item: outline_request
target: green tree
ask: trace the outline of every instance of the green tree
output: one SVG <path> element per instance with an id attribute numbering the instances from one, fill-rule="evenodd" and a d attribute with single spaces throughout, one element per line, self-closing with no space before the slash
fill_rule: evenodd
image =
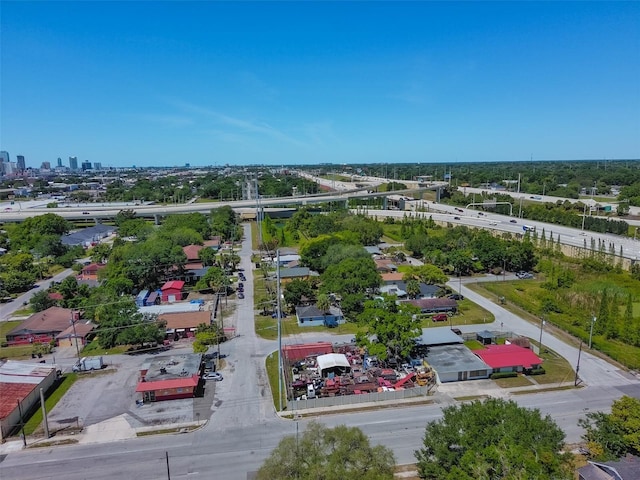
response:
<path id="1" fill-rule="evenodd" d="M 590 457 L 596 460 L 610 460 L 619 458 L 627 454 L 640 455 L 640 400 L 629 396 L 624 396 L 613 402 L 610 414 L 599 412 L 588 412 L 585 419 L 579 420 L 579 425 L 583 427 L 586 433 L 583 437 L 587 442 Z"/>
<path id="2" fill-rule="evenodd" d="M 207 290 L 212 290 L 217 293 L 221 288 L 225 288 L 229 286 L 229 280 L 222 269 L 218 267 L 212 266 L 207 271 L 203 277 L 195 284 L 195 289 L 200 291 Z"/>
<path id="3" fill-rule="evenodd" d="M 194 353 L 205 353 L 208 349 L 210 345 L 215 345 L 227 341 L 225 336 L 216 323 L 206 324 L 203 323 L 198 325 L 193 344 L 193 349 Z"/>
<path id="4" fill-rule="evenodd" d="M 313 420 L 307 427 L 299 439 L 295 436 L 288 436 L 284 438 L 265 461 L 256 476 L 256 480 L 337 480 L 352 479 L 375 480 L 393 480 L 394 474 L 395 459 L 391 450 L 383 446 L 371 446 L 368 438 L 359 428 L 340 425 L 333 428 L 328 428 Z"/>
<path id="5" fill-rule="evenodd" d="M 342 261 L 338 264 L 329 266 L 321 277 L 321 290 L 325 293 L 334 293 L 342 295 L 346 294 L 363 293 L 374 290 L 380 285 L 381 279 L 374 262 L 372 258 L 360 259 L 354 259 L 350 258 Z"/>
<path id="6" fill-rule="evenodd" d="M 426 428 L 422 448 L 415 452 L 420 477 L 424 479 L 443 480 L 497 479 L 502 478 L 525 479 L 573 479 L 570 455 L 562 452 L 564 445 L 564 433 L 549 416 L 542 417 L 538 409 L 532 410 L 518 406 L 515 401 L 491 398 L 483 402 L 478 401 L 442 409 L 444 416 L 441 420 L 429 422 Z"/>
<path id="7" fill-rule="evenodd" d="M 295 279 L 286 284 L 283 296 L 286 303 L 291 309 L 293 309 L 300 304 L 303 297 L 311 298 L 313 295 L 313 291 L 311 285 L 308 281 L 300 279 Z"/>
<path id="8" fill-rule="evenodd" d="M 47 309 L 56 304 L 56 302 L 49 297 L 49 290 L 42 290 L 37 292 L 30 298 L 29 303 L 34 311 L 37 312 L 43 311 Z"/>
<path id="9" fill-rule="evenodd" d="M 394 296 L 384 295 L 373 300 L 365 301 L 364 310 L 358 317 L 359 323 L 367 327 L 367 333 L 359 332 L 356 337 L 358 345 L 365 347 L 371 355 L 375 355 L 384 360 L 389 357 L 407 357 L 415 344 L 415 340 L 421 333 L 421 323 L 417 316 L 419 308 L 404 302 L 401 306 L 396 304 Z"/>
<path id="10" fill-rule="evenodd" d="M 412 299 L 416 299 L 420 294 L 421 292 L 420 283 L 418 280 L 411 278 L 406 283 L 406 288 L 408 296 Z"/>
<path id="11" fill-rule="evenodd" d="M 205 247 L 199 250 L 198 255 L 199 260 L 203 263 L 204 266 L 211 266 L 215 264 L 217 255 L 216 251 L 212 248 Z"/>

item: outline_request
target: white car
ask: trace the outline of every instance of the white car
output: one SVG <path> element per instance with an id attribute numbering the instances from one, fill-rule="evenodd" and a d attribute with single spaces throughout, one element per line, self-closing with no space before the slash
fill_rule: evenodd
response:
<path id="1" fill-rule="evenodd" d="M 220 373 L 216 372 L 207 372 L 202 378 L 205 380 L 223 381 L 223 377 Z"/>

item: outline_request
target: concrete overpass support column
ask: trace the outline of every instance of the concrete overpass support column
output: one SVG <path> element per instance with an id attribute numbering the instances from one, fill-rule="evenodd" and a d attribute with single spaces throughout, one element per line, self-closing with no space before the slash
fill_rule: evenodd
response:
<path id="1" fill-rule="evenodd" d="M 384 196 L 383 199 L 382 209 L 385 210 L 389 209 L 388 208 L 388 200 L 387 196 Z"/>
<path id="2" fill-rule="evenodd" d="M 154 214 L 154 219 L 155 225 L 160 225 L 160 218 L 159 214 Z"/>
<path id="3" fill-rule="evenodd" d="M 345 209 L 348 209 L 349 207 L 349 200 L 347 197 L 344 201 L 344 205 Z"/>

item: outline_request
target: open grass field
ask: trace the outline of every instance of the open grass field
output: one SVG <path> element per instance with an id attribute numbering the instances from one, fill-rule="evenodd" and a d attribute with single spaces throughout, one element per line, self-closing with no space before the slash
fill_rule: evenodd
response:
<path id="1" fill-rule="evenodd" d="M 505 307 L 531 321 L 538 322 L 542 316 L 553 325 L 586 343 L 589 338 L 590 319 L 598 312 L 598 292 L 606 287 L 611 294 L 623 298 L 635 292 L 633 311 L 635 325 L 638 324 L 638 310 L 640 306 L 637 290 L 637 282 L 632 280 L 628 275 L 611 273 L 598 275 L 582 273 L 578 282 L 570 288 L 550 292 L 543 287 L 544 278 L 533 280 L 484 283 L 468 286 L 490 298 L 504 297 L 507 303 Z M 620 338 L 606 338 L 605 335 L 595 332 L 592 339 L 593 347 L 626 367 L 636 369 L 640 368 L 640 348 L 623 342 Z M 615 321 L 618 332 L 624 332 L 624 307 L 620 301 Z M 554 311 L 545 311 L 545 307 L 551 305 Z"/>

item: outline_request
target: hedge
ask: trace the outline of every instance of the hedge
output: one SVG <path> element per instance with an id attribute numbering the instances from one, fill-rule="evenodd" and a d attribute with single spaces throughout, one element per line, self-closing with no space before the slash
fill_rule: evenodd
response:
<path id="1" fill-rule="evenodd" d="M 517 372 L 499 372 L 491 374 L 490 378 L 493 379 L 508 378 L 515 377 L 519 376 Z"/>

